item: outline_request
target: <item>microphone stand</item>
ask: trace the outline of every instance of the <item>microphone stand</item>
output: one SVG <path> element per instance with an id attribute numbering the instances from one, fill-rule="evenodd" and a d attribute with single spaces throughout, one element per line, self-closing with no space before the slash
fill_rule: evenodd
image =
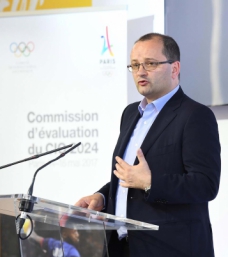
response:
<path id="1" fill-rule="evenodd" d="M 33 190 L 34 185 L 36 176 L 39 171 L 47 166 L 53 162 L 63 157 L 71 151 L 73 150 L 81 144 L 81 142 L 78 143 L 74 145 L 72 144 L 56 149 L 40 154 L 32 156 L 28 158 L 15 162 L 0 166 L 0 170 L 1 169 L 21 163 L 27 161 L 39 158 L 40 157 L 54 152 L 69 148 L 68 150 L 62 153 L 57 157 L 46 163 L 36 170 L 35 175 L 34 173 L 33 179 L 28 191 L 28 199 L 21 199 L 19 205 L 19 210 L 22 212 L 16 218 L 16 227 L 17 233 L 20 239 L 24 240 L 28 238 L 31 234 L 33 230 L 33 223 L 31 217 L 27 214 L 25 213 L 30 213 L 33 211 L 34 203 L 35 203 L 32 196 Z M 24 237 L 21 236 L 21 230 L 24 224 L 27 217 L 28 217 L 31 223 L 31 230 L 28 236 Z"/>

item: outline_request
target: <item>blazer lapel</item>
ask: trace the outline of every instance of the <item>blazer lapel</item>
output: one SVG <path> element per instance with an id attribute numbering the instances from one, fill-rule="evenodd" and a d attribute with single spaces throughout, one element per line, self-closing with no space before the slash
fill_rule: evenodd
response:
<path id="1" fill-rule="evenodd" d="M 129 117 L 128 121 L 125 125 L 126 130 L 122 137 L 120 137 L 117 143 L 114 153 L 120 157 L 122 158 L 128 143 L 136 125 L 140 117 L 140 114 L 137 108 L 136 112 L 132 113 Z"/>
<path id="2" fill-rule="evenodd" d="M 175 118 L 177 114 L 175 110 L 180 107 L 183 97 L 183 92 L 181 88 L 180 88 L 174 96 L 167 102 L 158 115 L 145 138 L 142 144 L 141 148 L 145 156 L 156 140 L 159 136 L 164 130 Z M 135 164 L 137 164 L 138 163 L 138 159 L 136 158 Z"/>
<path id="3" fill-rule="evenodd" d="M 129 119 L 128 120 L 124 126 L 125 131 L 124 131 L 123 135 L 119 137 L 116 147 L 114 151 L 113 157 L 112 170 L 114 170 L 116 161 L 115 160 L 115 156 L 118 156 L 122 158 L 133 131 L 140 117 L 140 115 L 138 109 L 129 115 Z M 115 206 L 114 200 L 115 198 L 118 181 L 118 178 L 112 173 L 112 183 L 110 189 L 111 198 L 112 198 L 114 206 Z"/>

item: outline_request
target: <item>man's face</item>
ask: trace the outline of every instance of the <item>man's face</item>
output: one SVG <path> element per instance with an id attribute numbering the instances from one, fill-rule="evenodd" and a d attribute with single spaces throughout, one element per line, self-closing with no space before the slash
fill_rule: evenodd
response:
<path id="1" fill-rule="evenodd" d="M 146 97 L 148 103 L 153 101 L 168 93 L 178 85 L 178 77 L 180 65 L 179 62 L 176 62 L 172 64 L 167 63 L 158 65 L 156 69 L 152 71 L 146 71 L 140 64 L 139 70 L 132 73 L 137 88 L 140 94 Z M 167 59 L 162 52 L 163 47 L 163 43 L 159 38 L 155 38 L 150 40 L 137 42 L 134 46 L 131 53 L 131 64 L 138 64 L 148 62 L 158 62 L 167 61 Z"/>
<path id="2" fill-rule="evenodd" d="M 79 241 L 79 234 L 77 230 L 74 230 L 72 229 L 69 235 L 69 236 L 74 243 L 78 243 Z"/>
<path id="3" fill-rule="evenodd" d="M 79 242 L 79 234 L 77 230 L 76 229 L 72 229 L 67 228 L 63 229 L 62 235 L 63 239 L 68 241 L 70 240 L 73 244 L 74 242 L 74 244 Z"/>

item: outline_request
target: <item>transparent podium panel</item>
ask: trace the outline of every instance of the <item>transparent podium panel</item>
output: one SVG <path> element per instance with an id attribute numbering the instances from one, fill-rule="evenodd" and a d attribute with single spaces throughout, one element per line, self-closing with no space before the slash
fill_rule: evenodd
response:
<path id="1" fill-rule="evenodd" d="M 91 256 L 101 257 L 103 252 L 104 244 L 104 236 L 103 231 L 83 230 L 74 229 L 65 227 L 57 227 L 57 226 L 35 221 L 33 231 L 29 238 L 25 240 L 20 240 L 21 247 L 21 251 L 24 257 L 29 257 L 33 256 L 40 257 L 52 256 L 59 257 L 67 257 L 72 256 L 76 257 L 83 256 Z M 30 225 L 29 226 L 30 221 L 26 219 L 26 223 L 23 228 L 25 230 L 24 233 L 29 233 Z"/>
<path id="2" fill-rule="evenodd" d="M 0 214 L 14 219 L 15 233 L 12 237 L 17 237 L 17 233 L 21 239 L 18 239 L 22 257 L 41 256 L 51 256 L 60 257 L 64 256 L 101 257 L 106 252 L 108 257 L 106 232 L 109 230 L 117 230 L 123 226 L 128 230 L 158 230 L 158 226 L 143 222 L 119 217 L 105 213 L 90 210 L 33 196 L 21 194 L 14 194 L 0 196 Z M 18 226 L 22 210 L 26 217 L 23 227 L 19 231 Z M 28 206 L 29 211 L 25 211 Z M 28 237 L 25 241 L 22 239 Z"/>
<path id="3" fill-rule="evenodd" d="M 74 225 L 74 219 L 69 216 L 67 221 L 65 218 L 65 226 L 58 226 L 35 220 L 32 220 L 33 224 L 33 229 L 31 235 L 25 240 L 20 240 L 21 252 L 23 253 L 23 257 L 29 257 L 34 256 L 45 257 L 49 256 L 62 257 L 68 257 L 72 256 L 77 257 L 83 256 L 98 257 L 102 257 L 104 249 L 104 244 L 105 240 L 104 235 L 104 231 L 100 229 L 98 230 L 94 230 L 90 228 L 80 228 L 80 226 Z M 26 237 L 31 231 L 31 221 L 27 218 L 23 228 L 22 237 Z M 36 217 L 40 215 L 37 213 Z M 33 213 L 32 215 L 29 217 L 33 217 Z"/>

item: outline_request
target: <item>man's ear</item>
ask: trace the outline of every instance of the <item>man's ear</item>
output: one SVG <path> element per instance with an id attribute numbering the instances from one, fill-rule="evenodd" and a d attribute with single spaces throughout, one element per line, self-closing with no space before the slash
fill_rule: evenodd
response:
<path id="1" fill-rule="evenodd" d="M 173 63 L 172 64 L 172 78 L 174 79 L 178 78 L 178 76 L 180 72 L 180 63 L 181 62 L 177 61 Z"/>

